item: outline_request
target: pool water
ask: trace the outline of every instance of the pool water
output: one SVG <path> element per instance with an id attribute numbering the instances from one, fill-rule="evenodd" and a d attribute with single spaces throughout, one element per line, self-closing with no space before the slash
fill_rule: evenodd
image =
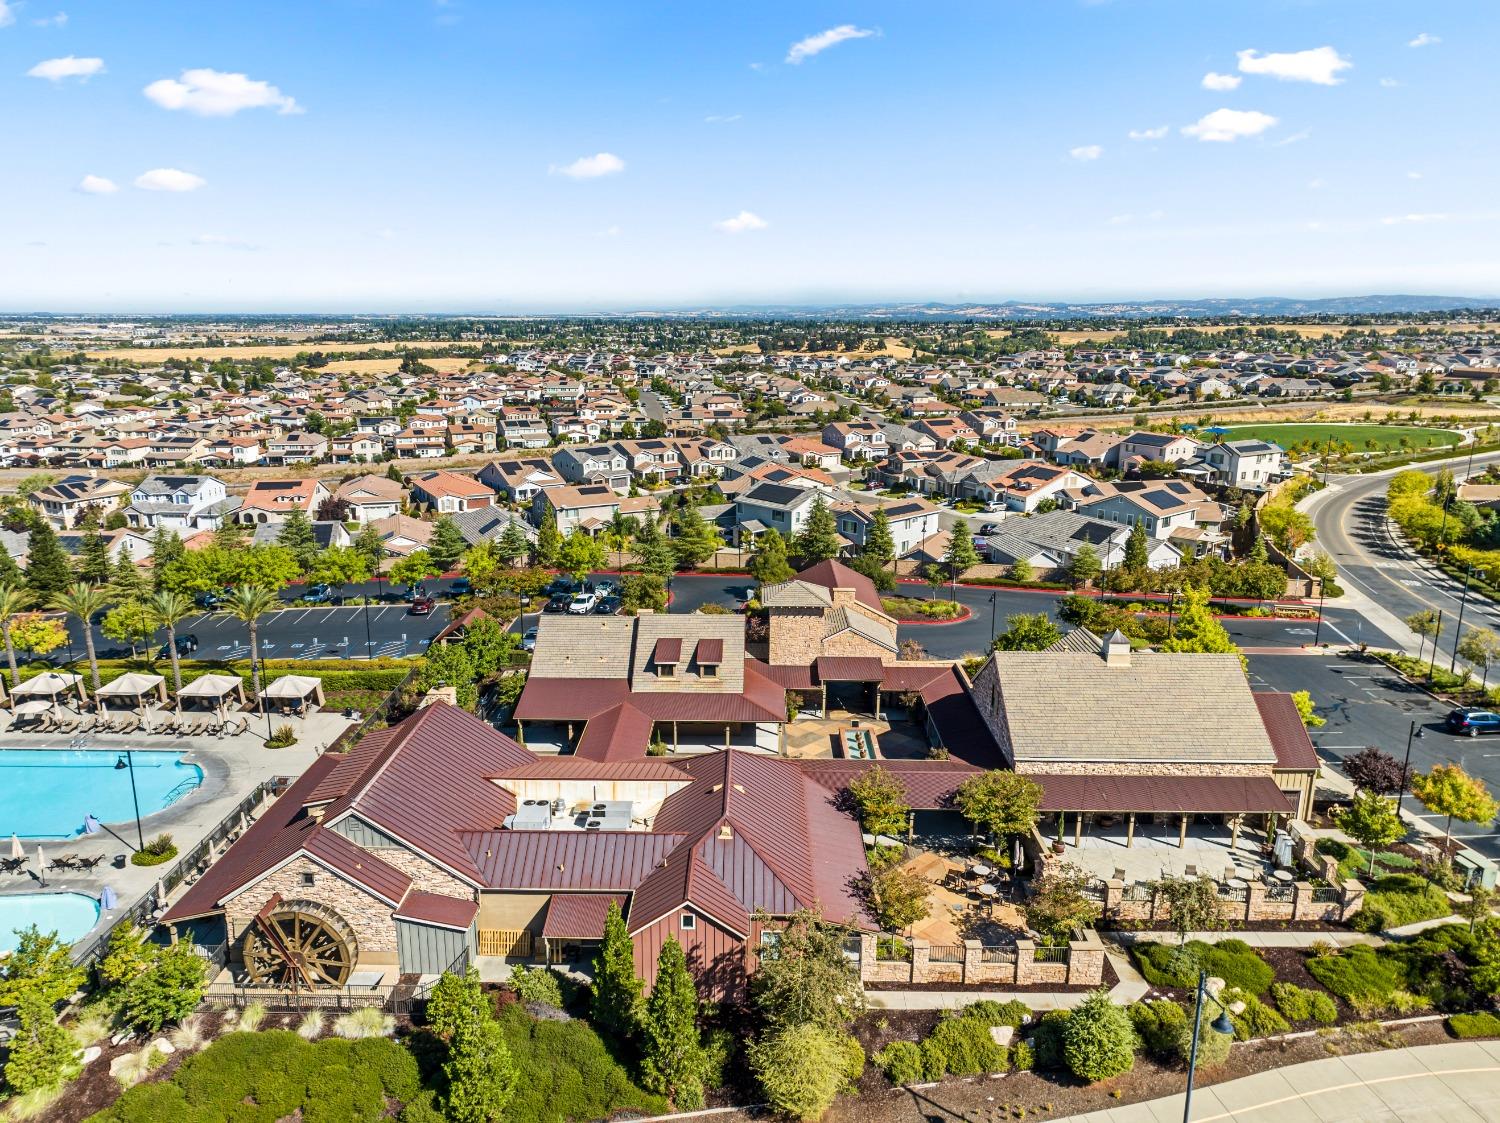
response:
<path id="1" fill-rule="evenodd" d="M 93 814 L 100 822 L 114 825 L 134 820 L 130 770 L 114 767 L 124 754 L 111 750 L 0 750 L 0 840 L 13 833 L 24 838 L 69 838 L 82 834 L 85 815 Z M 181 753 L 168 751 L 136 751 L 132 753 L 136 789 L 142 818 L 163 809 L 201 785 L 204 773 L 198 766 L 180 762 Z"/>
<path id="2" fill-rule="evenodd" d="M 44 934 L 55 930 L 63 943 L 71 944 L 80 939 L 94 927 L 100 912 L 99 902 L 91 897 L 76 893 L 59 892 L 0 896 L 0 954 L 14 951 L 18 943 L 18 931 L 34 924 Z"/>

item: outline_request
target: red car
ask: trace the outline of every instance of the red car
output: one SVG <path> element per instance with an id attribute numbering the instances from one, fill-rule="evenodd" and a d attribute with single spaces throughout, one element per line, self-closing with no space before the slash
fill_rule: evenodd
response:
<path id="1" fill-rule="evenodd" d="M 419 596 L 413 600 L 408 611 L 412 615 L 427 615 L 431 613 L 435 606 L 435 600 L 429 596 Z"/>

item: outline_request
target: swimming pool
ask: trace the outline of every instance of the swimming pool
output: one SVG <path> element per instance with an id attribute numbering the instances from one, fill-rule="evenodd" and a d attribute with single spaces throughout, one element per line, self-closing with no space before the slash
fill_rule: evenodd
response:
<path id="1" fill-rule="evenodd" d="M 58 892 L 0 896 L 0 954 L 15 951 L 18 941 L 17 931 L 33 924 L 43 933 L 55 931 L 64 943 L 74 943 L 90 931 L 97 921 L 100 910 L 98 900 L 79 893 Z"/>
<path id="2" fill-rule="evenodd" d="M 82 834 L 85 815 L 92 814 L 103 823 L 116 824 L 134 820 L 130 770 L 115 766 L 125 755 L 112 750 L 32 750 L 0 749 L 0 839 L 13 833 L 25 838 L 67 838 Z M 136 788 L 142 817 L 163 809 L 201 785 L 204 773 L 198 766 L 181 762 L 179 751 L 136 751 L 132 753 Z"/>

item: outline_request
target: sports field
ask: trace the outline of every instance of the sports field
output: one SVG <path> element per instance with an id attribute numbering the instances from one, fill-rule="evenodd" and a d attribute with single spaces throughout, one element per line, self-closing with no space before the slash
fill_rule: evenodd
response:
<path id="1" fill-rule="evenodd" d="M 1273 442 L 1286 449 L 1296 445 L 1324 446 L 1330 439 L 1337 447 L 1347 442 L 1357 453 L 1401 448 L 1424 449 L 1456 445 L 1461 435 L 1451 430 L 1416 426 L 1365 424 L 1312 423 L 1294 424 L 1265 424 L 1229 427 L 1226 440 L 1257 439 Z"/>

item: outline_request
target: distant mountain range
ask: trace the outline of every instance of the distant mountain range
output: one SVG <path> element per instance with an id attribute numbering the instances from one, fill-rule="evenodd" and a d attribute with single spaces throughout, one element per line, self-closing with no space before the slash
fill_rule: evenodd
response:
<path id="1" fill-rule="evenodd" d="M 1179 318 L 1210 319 L 1245 317 L 1263 318 L 1381 314 L 1407 314 L 1464 310 L 1494 310 L 1500 307 L 1500 297 L 1473 297 L 1392 294 L 1303 299 L 1280 297 L 1173 299 L 1087 303 L 1019 301 L 963 304 L 928 302 L 873 304 L 775 305 L 642 310 L 626 313 L 633 316 L 677 316 L 699 318 L 734 317 L 763 317 L 785 319 L 996 320 L 1119 319 Z"/>

